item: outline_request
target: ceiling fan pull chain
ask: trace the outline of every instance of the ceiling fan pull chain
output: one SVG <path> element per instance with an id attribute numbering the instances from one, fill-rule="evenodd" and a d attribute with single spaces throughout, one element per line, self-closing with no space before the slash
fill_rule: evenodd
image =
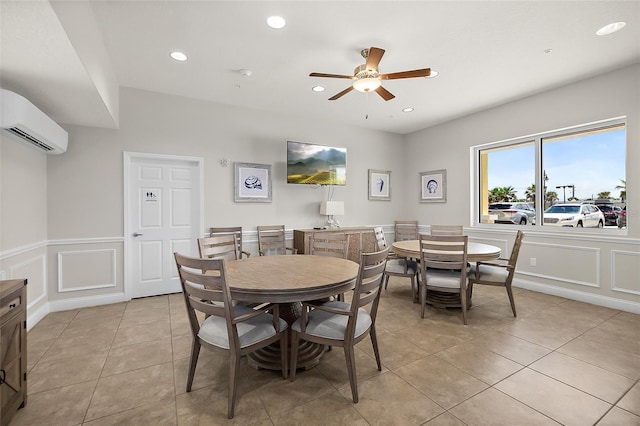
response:
<path id="1" fill-rule="evenodd" d="M 365 120 L 369 119 L 368 118 L 368 102 L 369 92 L 365 92 Z"/>

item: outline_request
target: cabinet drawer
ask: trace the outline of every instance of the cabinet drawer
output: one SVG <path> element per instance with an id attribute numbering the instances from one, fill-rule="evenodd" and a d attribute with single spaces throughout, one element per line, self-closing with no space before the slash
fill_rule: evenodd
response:
<path id="1" fill-rule="evenodd" d="M 0 303 L 0 317 L 2 317 L 6 314 L 8 314 L 12 311 L 18 311 L 22 306 L 22 298 L 21 294 L 15 294 L 3 299 Z"/>

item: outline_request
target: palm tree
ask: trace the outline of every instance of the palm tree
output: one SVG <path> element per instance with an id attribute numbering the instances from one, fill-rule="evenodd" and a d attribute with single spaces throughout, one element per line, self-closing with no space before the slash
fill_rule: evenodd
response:
<path id="1" fill-rule="evenodd" d="M 536 191 L 536 187 L 535 183 L 529 186 L 525 191 L 525 200 L 533 202 L 535 206 Z"/>
<path id="2" fill-rule="evenodd" d="M 510 186 L 506 187 L 498 187 L 494 188 L 489 191 L 489 202 L 506 202 L 511 201 L 516 199 L 516 193 L 514 188 Z"/>
<path id="3" fill-rule="evenodd" d="M 546 195 L 546 197 L 545 208 L 546 208 L 552 205 L 558 200 L 558 196 L 557 192 L 553 191 L 548 191 Z"/>
<path id="4" fill-rule="evenodd" d="M 619 179 L 621 183 L 621 185 L 617 185 L 615 188 L 615 189 L 619 189 L 621 190 L 620 195 L 621 201 L 624 202 L 626 198 L 626 180 L 622 179 Z"/>
<path id="5" fill-rule="evenodd" d="M 610 197 L 610 191 L 605 191 L 598 193 L 598 199 L 606 199 Z"/>

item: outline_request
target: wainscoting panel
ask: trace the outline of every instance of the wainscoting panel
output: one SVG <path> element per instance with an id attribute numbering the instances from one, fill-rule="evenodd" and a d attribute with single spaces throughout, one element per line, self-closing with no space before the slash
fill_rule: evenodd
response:
<path id="1" fill-rule="evenodd" d="M 501 239 L 478 237 L 469 237 L 469 241 L 472 242 L 492 245 L 501 248 L 501 253 L 500 258 L 508 258 L 511 252 L 512 242 L 506 239 Z"/>
<path id="2" fill-rule="evenodd" d="M 523 241 L 518 262 L 517 273 L 521 275 L 558 281 L 589 287 L 599 288 L 601 284 L 600 274 L 601 256 L 601 248 L 596 248 Z"/>
<path id="3" fill-rule="evenodd" d="M 614 291 L 638 295 L 640 295 L 640 253 L 636 252 L 617 250 L 611 250 L 611 282 L 612 290 Z"/>
<path id="4" fill-rule="evenodd" d="M 60 293 L 103 288 L 116 287 L 116 249 L 95 249 L 93 250 L 69 251 L 62 251 L 58 252 L 58 290 Z"/>

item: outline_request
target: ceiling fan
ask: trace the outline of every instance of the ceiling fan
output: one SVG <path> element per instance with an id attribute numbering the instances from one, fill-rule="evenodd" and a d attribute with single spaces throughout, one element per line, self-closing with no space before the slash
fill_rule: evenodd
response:
<path id="1" fill-rule="evenodd" d="M 329 98 L 329 100 L 336 100 L 354 89 L 363 92 L 376 91 L 386 102 L 396 97 L 382 86 L 382 80 L 386 80 L 410 78 L 421 77 L 427 77 L 431 75 L 431 69 L 427 68 L 386 74 L 379 74 L 378 64 L 386 50 L 372 46 L 371 48 L 362 50 L 361 55 L 367 62 L 355 68 L 353 76 L 346 75 L 319 73 L 311 72 L 310 77 L 341 78 L 354 80 L 353 84 L 344 90 Z"/>

